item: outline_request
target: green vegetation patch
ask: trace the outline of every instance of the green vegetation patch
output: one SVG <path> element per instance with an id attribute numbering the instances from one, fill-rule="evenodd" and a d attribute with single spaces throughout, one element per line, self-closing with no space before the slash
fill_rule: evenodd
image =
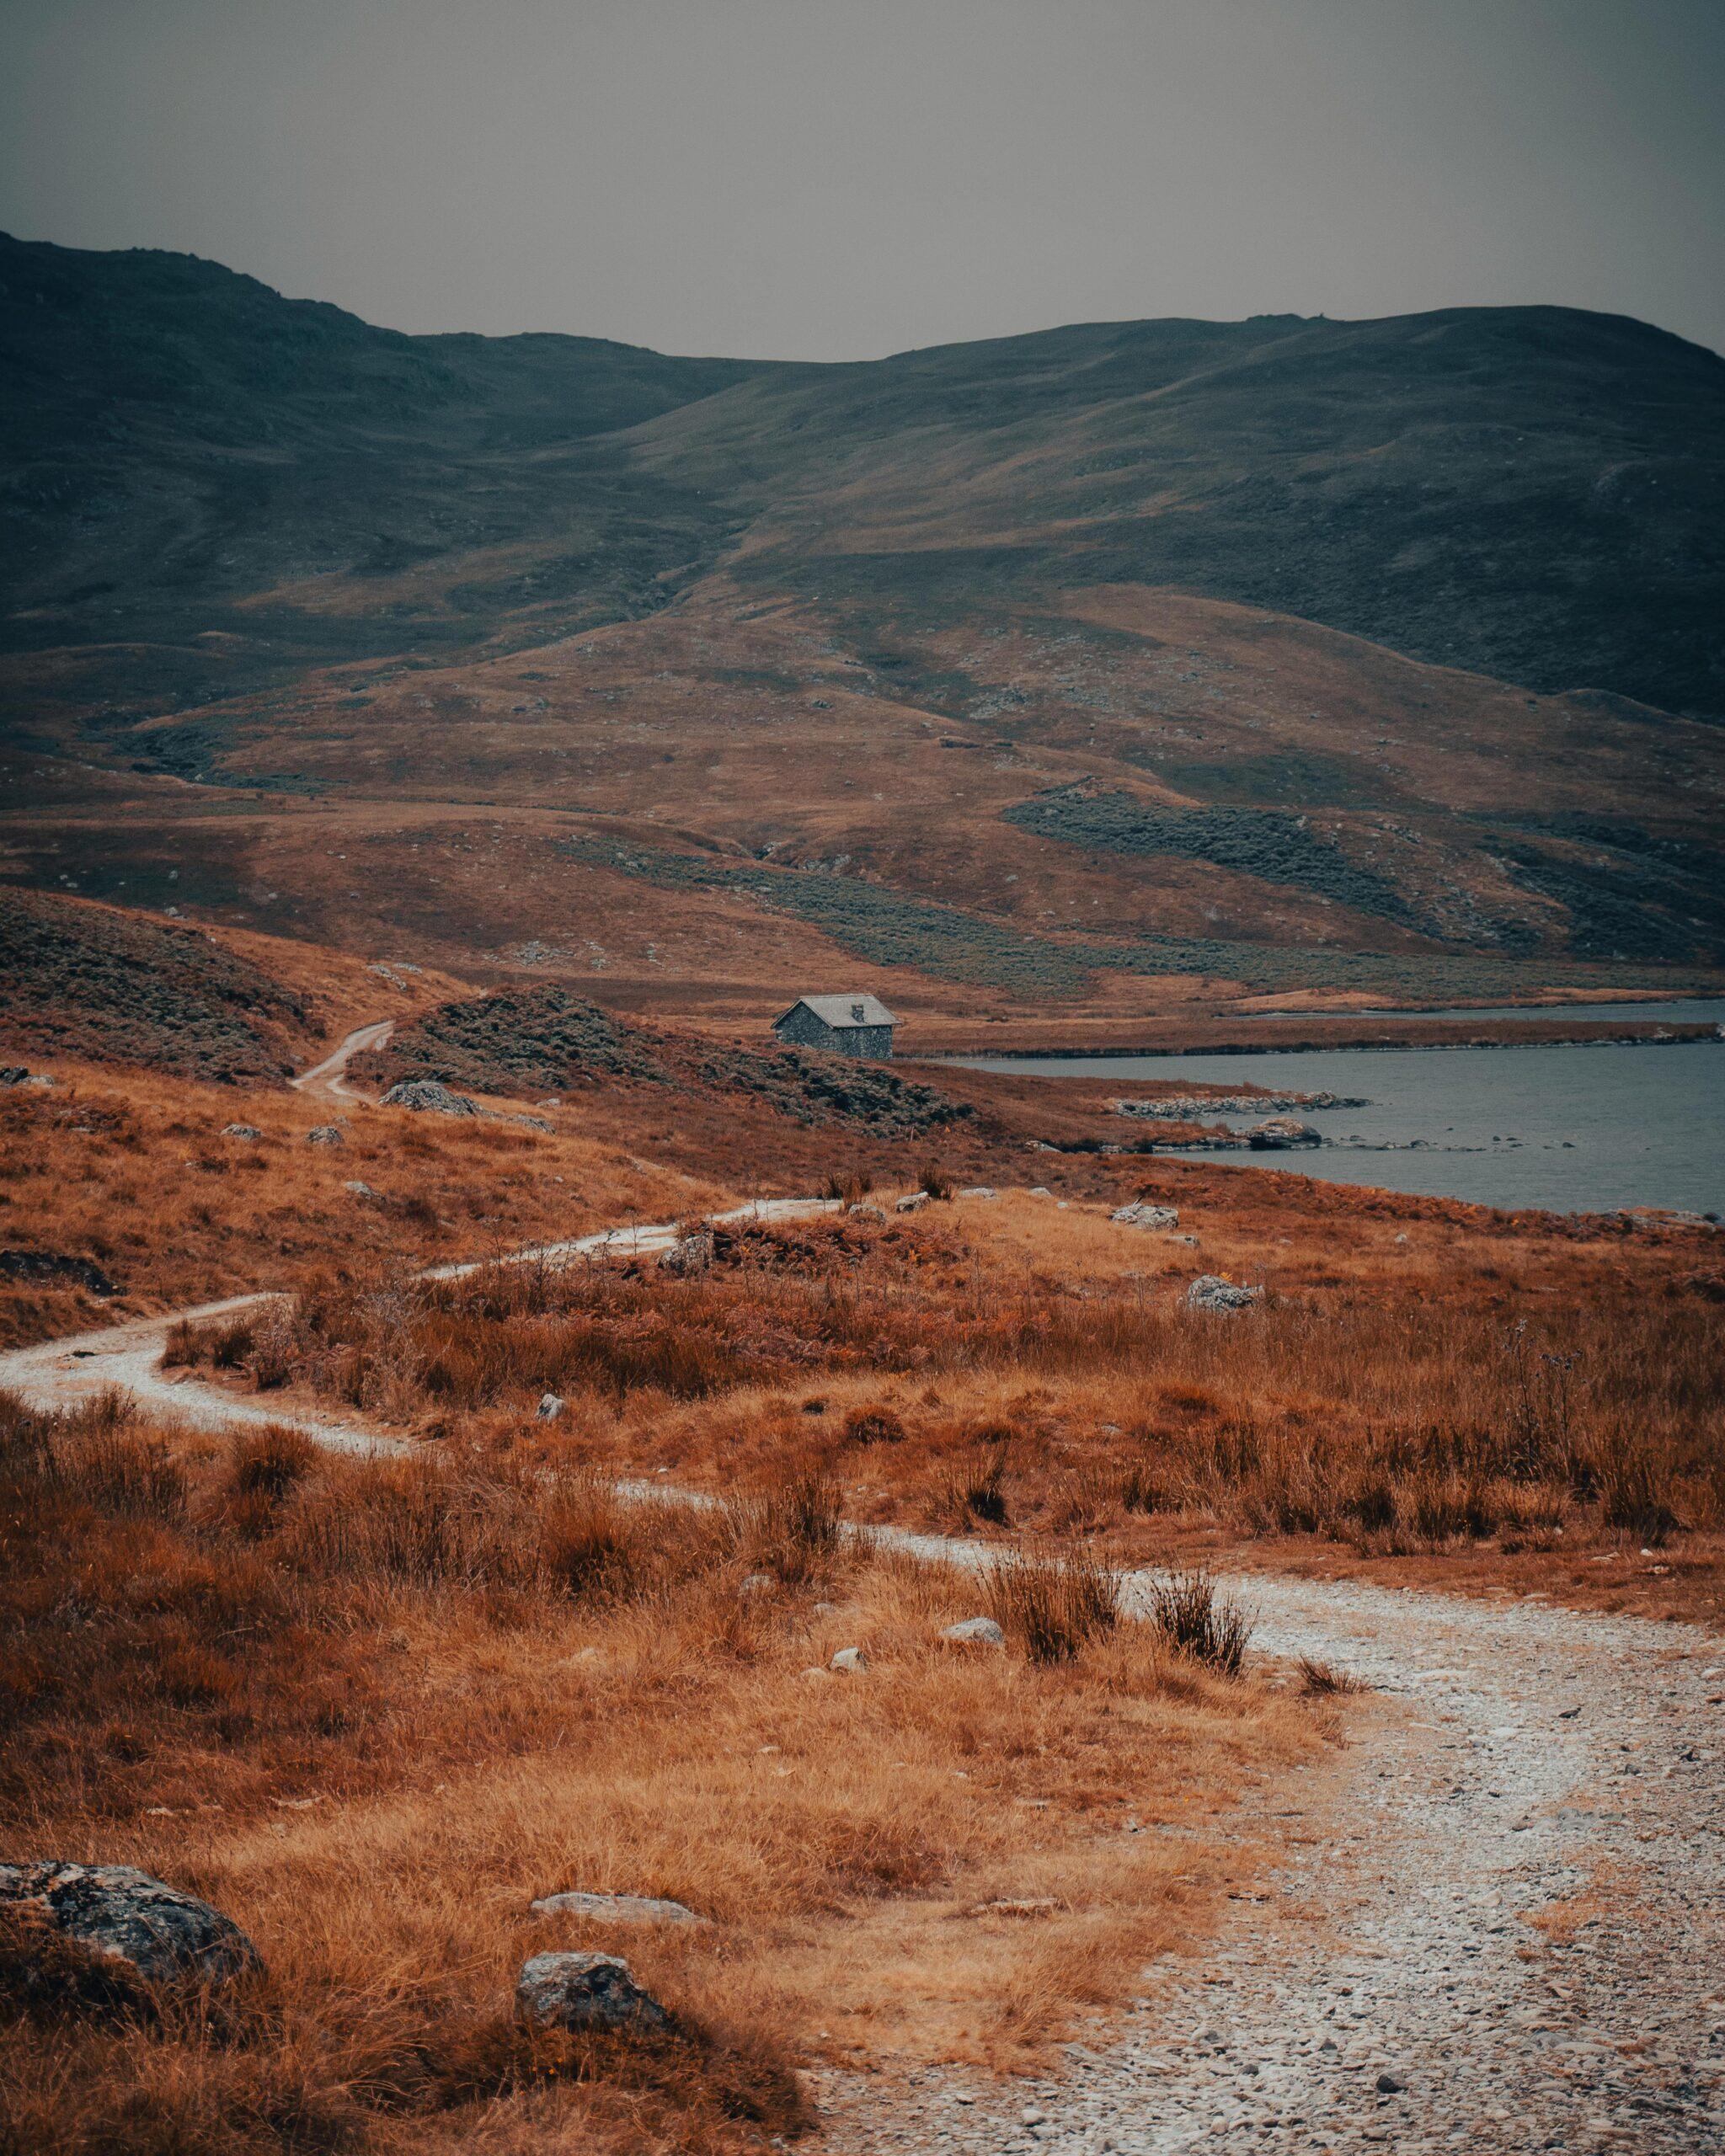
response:
<path id="1" fill-rule="evenodd" d="M 1351 858 L 1334 841 L 1311 829 L 1300 814 L 1273 809 L 1210 807 L 1182 809 L 1151 807 L 1124 792 L 1091 793 L 1073 787 L 1040 795 L 1004 809 L 1002 819 L 1043 836 L 1092 851 L 1134 856 L 1162 855 L 1202 861 L 1273 883 L 1298 888 L 1370 916 L 1418 926 L 1415 912 L 1388 880 Z"/>
<path id="2" fill-rule="evenodd" d="M 218 1081 L 279 1081 L 294 1067 L 282 1033 L 302 1031 L 308 1017 L 302 998 L 197 931 L 18 888 L 0 889 L 0 1041 L 15 1049 L 140 1065 Z"/>

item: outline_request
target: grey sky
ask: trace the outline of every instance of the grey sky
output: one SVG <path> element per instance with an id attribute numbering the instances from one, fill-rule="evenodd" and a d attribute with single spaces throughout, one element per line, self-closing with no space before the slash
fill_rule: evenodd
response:
<path id="1" fill-rule="evenodd" d="M 1461 303 L 1554 302 L 1630 313 L 1725 346 L 1725 0 L 0 0 L 0 224 L 20 235 L 83 246 L 187 249 L 400 328 L 563 329 L 692 352 L 845 358 L 1087 319 L 1284 312 L 1367 316 Z"/>

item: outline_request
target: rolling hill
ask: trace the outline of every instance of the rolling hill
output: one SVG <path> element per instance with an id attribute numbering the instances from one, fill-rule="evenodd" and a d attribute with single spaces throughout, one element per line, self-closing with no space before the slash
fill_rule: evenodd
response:
<path id="1" fill-rule="evenodd" d="M 1552 308 L 1473 309 L 1360 323 L 1287 318 L 1092 325 L 834 367 L 672 358 L 585 338 L 403 337 L 188 257 L 89 253 L 0 241 L 0 527 L 6 538 L 7 871 L 16 880 L 452 966 L 475 978 L 563 978 L 614 1001 L 756 1013 L 788 981 L 852 976 L 930 1007 L 1126 1013 L 1199 992 L 1441 998 L 1711 976 L 1725 963 L 1719 823 L 1725 707 L 1725 360 L 1642 323 Z"/>

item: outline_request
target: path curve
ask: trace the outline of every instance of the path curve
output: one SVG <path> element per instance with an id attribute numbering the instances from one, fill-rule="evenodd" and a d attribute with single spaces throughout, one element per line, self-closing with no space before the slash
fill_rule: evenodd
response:
<path id="1" fill-rule="evenodd" d="M 1530 1598 L 1511 1602 L 1252 1576 L 1230 1586 L 1253 1610 L 1258 1650 L 1338 1663 L 1387 1696 L 1327 1799 L 1296 1775 L 1269 1791 L 1259 1825 L 1295 1838 L 1265 1914 L 1244 1915 L 1203 1964 L 1145 1972 L 1154 2008 L 1125 2033 L 1069 2047 L 1058 2079 L 1002 2086 L 956 2070 L 930 2070 L 889 2096 L 879 2081 L 830 2073 L 821 2084 L 832 2149 L 864 2156 L 1007 2156 L 1053 2147 L 1073 2156 L 1169 2156 L 1188 2150 L 1481 2156 L 1486 2152 L 1618 2150 L 1680 2156 L 1725 2149 L 1725 1643 L 1696 1628 L 1573 1612 Z M 331 1449 L 377 1454 L 404 1444 L 332 1416 L 285 1412 L 158 1367 L 169 1315 L 0 1354 L 0 1384 L 39 1408 L 64 1408 L 120 1386 L 156 1410 L 208 1429 L 288 1422 Z M 505 1262 L 557 1263 L 668 1249 L 678 1227 L 630 1226 L 536 1247 Z M 975 1568 L 999 1556 L 996 1545 L 871 1529 L 913 1554 Z M 760 1200 L 719 1219 L 783 1219 L 833 1210 L 834 1200 Z M 267 1291 L 177 1314 L 203 1321 L 268 1305 Z M 478 1262 L 435 1267 L 425 1278 L 461 1278 Z M 1152 1577 L 1136 1573 L 1125 1591 L 1141 1604 Z M 1530 1920 L 1568 1908 L 1554 1933 Z"/>
<path id="2" fill-rule="evenodd" d="M 367 1023 L 350 1032 L 325 1059 L 290 1081 L 292 1089 L 328 1098 L 350 1100 L 364 1098 L 346 1084 L 345 1073 L 349 1060 L 354 1054 L 384 1046 L 393 1033 L 395 1021 L 387 1019 Z"/>

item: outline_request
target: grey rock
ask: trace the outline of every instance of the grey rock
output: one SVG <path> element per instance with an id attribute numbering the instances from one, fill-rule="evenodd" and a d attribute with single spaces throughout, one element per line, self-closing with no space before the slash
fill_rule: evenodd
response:
<path id="1" fill-rule="evenodd" d="M 576 2031 L 607 2030 L 640 2033 L 662 2033 L 674 2026 L 671 2015 L 635 1983 L 626 1960 L 597 1952 L 554 1952 L 537 1955 L 525 1961 L 517 1981 L 516 2000 L 525 2016 L 543 2025 Z"/>
<path id="2" fill-rule="evenodd" d="M 1188 1286 L 1184 1300 L 1187 1309 L 1220 1313 L 1234 1313 L 1251 1307 L 1261 1300 L 1265 1292 L 1262 1286 L 1250 1287 L 1230 1282 L 1214 1275 L 1204 1275 L 1193 1281 Z"/>
<path id="3" fill-rule="evenodd" d="M 853 1646 L 837 1650 L 831 1657 L 829 1667 L 833 1670 L 851 1673 L 858 1673 L 867 1670 L 868 1664 L 863 1648 Z"/>
<path id="4" fill-rule="evenodd" d="M 546 1134 L 554 1134 L 554 1125 L 541 1116 L 524 1113 L 512 1115 L 509 1119 Z"/>
<path id="5" fill-rule="evenodd" d="M 895 1201 L 895 1210 L 899 1213 L 909 1213 L 921 1209 L 930 1202 L 927 1192 L 918 1191 L 902 1195 Z"/>
<path id="6" fill-rule="evenodd" d="M 551 1392 L 547 1392 L 542 1396 L 536 1410 L 537 1419 L 550 1421 L 560 1418 L 566 1411 L 566 1402 L 563 1398 Z"/>
<path id="7" fill-rule="evenodd" d="M 50 1925 L 121 1976 L 153 1986 L 200 1980 L 227 1981 L 260 1965 L 257 1950 L 240 1928 L 209 1905 L 134 1867 L 47 1861 L 25 1865 L 0 1865 L 0 1904 L 38 1913 Z"/>
<path id="8" fill-rule="evenodd" d="M 958 1193 L 960 1198 L 986 1200 L 993 1199 L 998 1195 L 994 1187 L 985 1186 L 966 1187 Z"/>
<path id="9" fill-rule="evenodd" d="M 638 1924 L 700 1924 L 708 1921 L 678 1901 L 648 1897 L 567 1891 L 536 1899 L 530 1906 L 534 1915 L 568 1914 L 593 1920 Z"/>
<path id="10" fill-rule="evenodd" d="M 8 1066 L 0 1069 L 0 1087 L 32 1087 L 40 1089 L 51 1089 L 56 1082 L 50 1075 L 33 1073 L 25 1066 Z"/>
<path id="11" fill-rule="evenodd" d="M 348 1180 L 344 1182 L 343 1187 L 351 1194 L 364 1199 L 374 1199 L 377 1194 L 372 1187 L 362 1180 Z"/>
<path id="12" fill-rule="evenodd" d="M 883 1224 L 888 1216 L 883 1208 L 871 1203 L 859 1202 L 849 1205 L 846 1209 L 847 1217 L 856 1220 Z"/>
<path id="13" fill-rule="evenodd" d="M 433 1113 L 457 1117 L 473 1117 L 480 1113 L 474 1102 L 434 1080 L 410 1080 L 396 1082 L 382 1097 L 383 1104 L 398 1106 L 418 1113 Z"/>
<path id="14" fill-rule="evenodd" d="M 1380 2073 L 1376 2079 L 1375 2087 L 1378 2093 L 1386 2095 L 1404 2093 L 1406 2084 L 1388 2071 Z"/>
<path id="15" fill-rule="evenodd" d="M 263 1134 L 259 1129 L 248 1123 L 236 1122 L 225 1126 L 222 1134 L 245 1141 L 255 1141 L 260 1139 Z"/>
<path id="16" fill-rule="evenodd" d="M 1322 1143 L 1321 1133 L 1295 1118 L 1284 1116 L 1269 1118 L 1260 1123 L 1248 1128 L 1244 1134 L 1251 1150 L 1287 1150 L 1316 1147 Z"/>
<path id="17" fill-rule="evenodd" d="M 1179 1214 L 1176 1209 L 1140 1201 L 1130 1203 L 1114 1211 L 1110 1217 L 1113 1224 L 1157 1230 L 1170 1230 L 1178 1226 Z"/>
<path id="18" fill-rule="evenodd" d="M 945 1641 L 959 1644 L 1003 1647 L 1005 1644 L 1005 1634 L 996 1620 L 985 1615 L 980 1615 L 957 1623 L 943 1630 L 940 1636 Z"/>
<path id="19" fill-rule="evenodd" d="M 339 1124 L 327 1124 L 315 1127 L 307 1133 L 307 1143 L 312 1145 L 338 1146 L 344 1145 L 346 1141 L 344 1128 Z"/>

